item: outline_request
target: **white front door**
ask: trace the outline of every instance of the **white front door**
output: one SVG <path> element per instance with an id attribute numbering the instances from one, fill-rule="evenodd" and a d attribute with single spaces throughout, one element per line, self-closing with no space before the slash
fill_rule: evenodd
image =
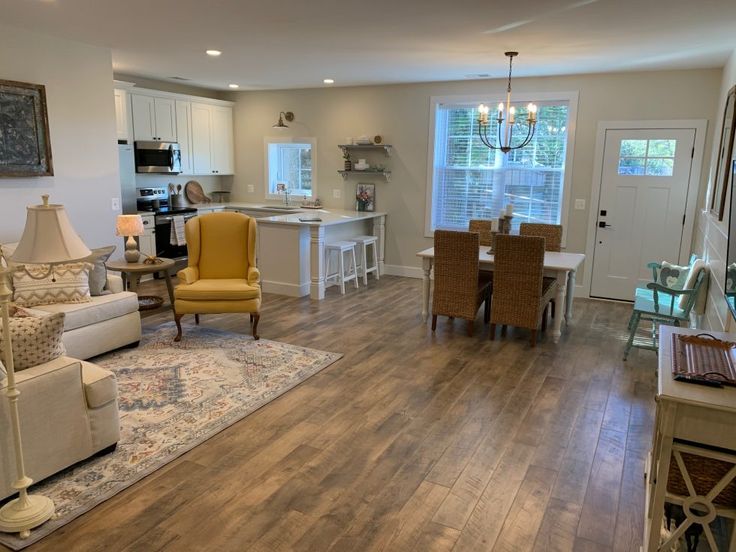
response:
<path id="1" fill-rule="evenodd" d="M 679 261 L 695 138 L 695 129 L 606 129 L 597 219 L 595 230 L 595 245 L 590 296 L 633 301 L 636 286 L 652 281 L 651 270 L 646 267 L 648 262 L 665 260 L 675 263 Z"/>

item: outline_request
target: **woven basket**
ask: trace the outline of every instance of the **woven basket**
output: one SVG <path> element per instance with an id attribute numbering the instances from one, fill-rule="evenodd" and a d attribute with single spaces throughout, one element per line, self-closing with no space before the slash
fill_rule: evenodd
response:
<path id="1" fill-rule="evenodd" d="M 735 463 L 682 452 L 682 458 L 695 490 L 698 495 L 705 496 L 726 474 L 733 467 Z M 686 497 L 690 495 L 676 460 L 673 454 L 670 464 L 667 485 L 667 489 L 670 493 Z M 736 478 L 729 483 L 713 501 L 717 505 L 732 508 L 736 507 Z"/>

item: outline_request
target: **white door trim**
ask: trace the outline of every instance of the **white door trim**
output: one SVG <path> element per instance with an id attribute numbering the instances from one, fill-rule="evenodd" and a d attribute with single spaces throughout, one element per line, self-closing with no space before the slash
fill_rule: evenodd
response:
<path id="1" fill-rule="evenodd" d="M 686 216 L 678 262 L 680 264 L 686 264 L 690 255 L 697 204 L 707 128 L 707 119 L 689 119 L 685 120 L 611 121 L 598 121 L 592 180 L 591 196 L 588 223 L 588 233 L 585 253 L 586 257 L 584 281 L 581 286 L 589 298 L 592 285 L 592 272 L 594 259 L 597 215 L 599 208 L 600 193 L 602 182 L 606 130 L 655 129 L 695 129 L 694 153 L 689 178 L 686 205 Z"/>

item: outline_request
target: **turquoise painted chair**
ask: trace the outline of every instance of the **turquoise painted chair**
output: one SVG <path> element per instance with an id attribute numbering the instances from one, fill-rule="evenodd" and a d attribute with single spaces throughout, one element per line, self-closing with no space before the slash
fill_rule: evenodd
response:
<path id="1" fill-rule="evenodd" d="M 623 358 L 625 362 L 632 347 L 657 351 L 657 326 L 662 323 L 669 325 L 679 326 L 683 323 L 687 326 L 690 321 L 690 313 L 695 304 L 702 285 L 707 275 L 707 268 L 703 268 L 699 271 L 692 289 L 677 289 L 668 287 L 657 282 L 662 266 L 658 263 L 651 263 L 647 265 L 653 272 L 653 281 L 645 286 L 641 286 L 636 289 L 634 307 L 628 326 L 630 333 L 625 349 Z M 646 342 L 635 343 L 635 336 L 641 321 L 652 321 L 652 343 Z M 686 297 L 685 304 L 681 305 L 681 297 Z M 693 256 L 690 260 L 691 266 L 697 257 Z"/>

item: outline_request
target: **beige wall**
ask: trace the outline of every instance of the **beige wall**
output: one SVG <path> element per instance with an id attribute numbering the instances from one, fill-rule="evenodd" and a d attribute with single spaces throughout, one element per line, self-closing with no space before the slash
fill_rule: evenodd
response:
<path id="1" fill-rule="evenodd" d="M 49 193 L 52 201 L 64 204 L 75 228 L 90 247 L 119 242 L 114 235 L 115 212 L 111 210 L 111 198 L 120 197 L 113 92 L 111 54 L 110 50 L 58 39 L 5 26 L 0 26 L 0 78 L 42 84 L 46 87 L 50 136 L 55 176 L 51 177 L 23 178 L 0 178 L 0 242 L 18 240 L 23 229 L 26 205 L 40 203 L 40 194 Z"/>
<path id="2" fill-rule="evenodd" d="M 233 198 L 237 200 L 262 201 L 264 197 L 264 137 L 276 135 L 271 128 L 281 110 L 292 110 L 297 117 L 285 135 L 317 137 L 318 194 L 327 206 L 353 208 L 355 179 L 344 182 L 336 171 L 342 167 L 341 151 L 335 146 L 347 137 L 380 134 L 394 146 L 394 156 L 386 161 L 393 171 L 392 181 L 388 183 L 376 179 L 377 209 L 388 211 L 386 264 L 397 273 L 419 275 L 416 251 L 431 246 L 431 240 L 424 237 L 430 100 L 432 96 L 503 93 L 505 81 L 493 80 L 361 87 L 234 93 L 229 97 L 235 101 L 236 174 L 233 184 Z M 581 75 L 559 77 L 514 79 L 514 89 L 518 94 L 554 91 L 580 91 L 570 201 L 585 199 L 588 207 L 591 193 L 596 127 L 599 120 L 712 119 L 721 79 L 721 69 Z M 567 246 L 570 251 L 585 252 L 588 210 L 578 211 L 570 209 Z M 333 199 L 333 189 L 342 191 L 342 200 Z M 710 151 L 711 126 L 705 151 Z M 254 185 L 255 192 L 247 193 L 247 185 Z M 578 283 L 584 285 L 588 278 L 579 278 Z M 414 267 L 407 270 L 396 267 Z"/>
<path id="3" fill-rule="evenodd" d="M 727 307 L 724 297 L 725 263 L 727 253 L 730 201 L 726 201 L 726 208 L 722 222 L 708 212 L 705 196 L 700 201 L 701 210 L 698 219 L 693 242 L 693 251 L 707 260 L 711 273 L 706 310 L 702 325 L 708 329 L 718 331 L 735 331 L 736 327 Z M 736 83 L 736 49 L 724 69 L 720 85 L 720 93 L 713 117 L 715 122 L 713 126 L 718 139 L 720 135 L 723 113 L 727 93 Z M 711 170 L 709 188 L 712 188 L 712 180 L 715 169 L 718 144 L 717 138 L 712 145 L 708 166 Z"/>

